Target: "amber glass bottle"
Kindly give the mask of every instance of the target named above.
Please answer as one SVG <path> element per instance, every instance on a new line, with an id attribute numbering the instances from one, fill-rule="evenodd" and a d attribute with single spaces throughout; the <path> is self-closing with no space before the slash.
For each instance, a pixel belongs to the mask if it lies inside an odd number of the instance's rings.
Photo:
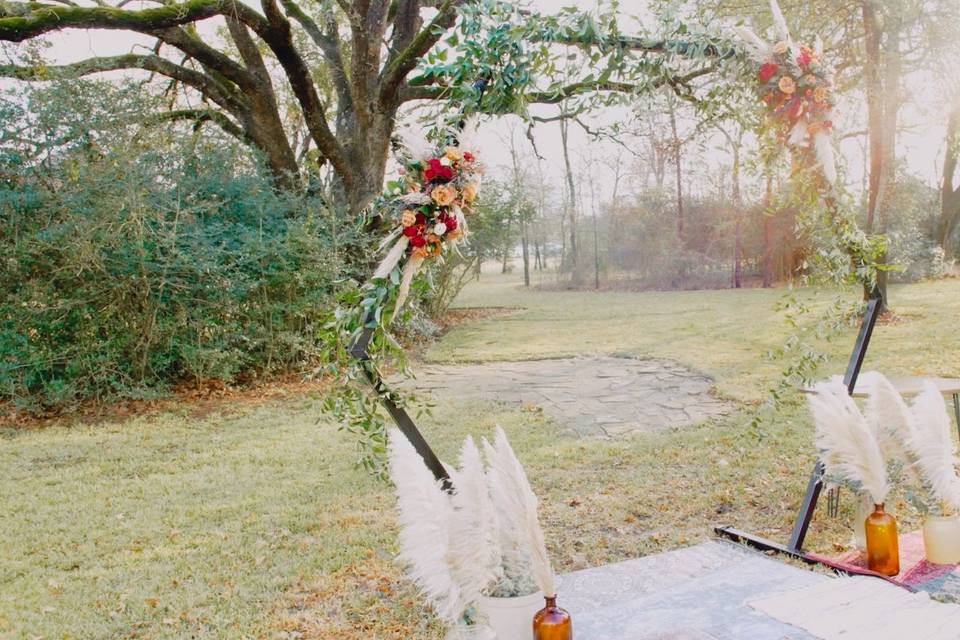
<path id="1" fill-rule="evenodd" d="M 572 640 L 573 636 L 572 629 L 572 622 L 570 614 L 563 609 L 556 606 L 556 596 L 545 596 L 546 606 L 535 614 L 533 621 L 534 640 Z"/>
<path id="2" fill-rule="evenodd" d="M 898 538 L 896 522 L 894 517 L 884 512 L 884 504 L 874 505 L 874 511 L 865 520 L 865 532 L 868 567 L 871 570 L 886 576 L 893 576 L 899 573 L 899 559 Z"/>

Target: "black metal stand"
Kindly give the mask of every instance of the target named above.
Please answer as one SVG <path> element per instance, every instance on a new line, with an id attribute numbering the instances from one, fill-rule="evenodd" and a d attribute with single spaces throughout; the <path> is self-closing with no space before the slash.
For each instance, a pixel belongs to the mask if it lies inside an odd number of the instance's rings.
<path id="1" fill-rule="evenodd" d="M 719 526 L 714 529 L 716 534 L 764 551 L 778 552 L 812 563 L 820 562 L 807 557 L 802 550 L 804 541 L 823 486 L 823 465 L 818 461 L 815 465 L 810 477 L 804 497 L 796 517 L 793 529 L 787 545 L 776 543 L 761 537 L 726 526 Z M 852 395 L 871 339 L 873 330 L 881 308 L 879 297 L 868 301 L 856 342 L 844 378 L 844 383 L 848 391 Z"/>
<path id="2" fill-rule="evenodd" d="M 407 412 L 393 400 L 392 395 L 377 368 L 373 365 L 368 350 L 369 343 L 372 338 L 374 329 L 366 328 L 350 348 L 350 354 L 361 363 L 367 378 L 382 403 L 400 430 L 413 446 L 435 478 L 442 483 L 444 490 L 452 491 L 453 487 L 449 475 Z"/>

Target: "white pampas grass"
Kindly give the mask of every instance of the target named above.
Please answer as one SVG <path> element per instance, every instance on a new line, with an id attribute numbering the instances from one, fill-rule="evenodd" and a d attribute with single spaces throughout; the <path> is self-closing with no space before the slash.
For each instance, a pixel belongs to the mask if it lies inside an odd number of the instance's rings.
<path id="1" fill-rule="evenodd" d="M 399 313 L 409 293 L 412 282 L 426 258 L 416 255 L 411 255 L 405 264 L 402 273 L 394 310 L 394 317 Z"/>
<path id="2" fill-rule="evenodd" d="M 457 558 L 453 577 L 462 585 L 464 601 L 477 602 L 481 596 L 502 574 L 500 545 L 497 534 L 494 507 L 489 491 L 485 469 L 480 453 L 473 439 L 468 436 L 462 445 L 459 461 L 459 470 L 453 477 L 454 493 L 451 497 L 454 510 L 454 519 L 451 526 L 451 540 L 450 553 Z"/>
<path id="3" fill-rule="evenodd" d="M 913 424 L 914 430 L 908 445 L 917 458 L 917 463 L 930 487 L 933 497 L 955 509 L 960 508 L 960 479 L 957 475 L 955 466 L 957 462 L 956 448 L 951 435 L 951 421 L 942 395 L 936 386 L 928 382 L 923 390 L 915 399 L 912 406 Z"/>
<path id="4" fill-rule="evenodd" d="M 399 129 L 397 133 L 399 140 L 399 153 L 410 160 L 415 161 L 422 161 L 430 158 L 434 156 L 436 152 L 435 147 L 426 137 L 421 130 L 406 126 Z"/>
<path id="5" fill-rule="evenodd" d="M 734 33 L 743 41 L 752 57 L 758 62 L 762 62 L 766 60 L 770 57 L 772 50 L 769 44 L 764 41 L 750 28 L 743 26 L 737 26 L 733 28 Z"/>
<path id="6" fill-rule="evenodd" d="M 827 476 L 841 478 L 856 483 L 869 494 L 876 504 L 884 502 L 889 490 L 884 459 L 876 436 L 868 425 L 859 409 L 841 382 L 833 380 L 816 385 L 815 392 L 808 398 L 816 429 L 815 438 Z"/>
<path id="7" fill-rule="evenodd" d="M 770 0 L 770 8 L 773 18 L 773 23 L 778 39 L 787 42 L 793 51 L 794 47 L 786 20 L 777 0 Z"/>
<path id="8" fill-rule="evenodd" d="M 832 185 L 836 183 L 837 177 L 837 172 L 834 148 L 830 137 L 825 131 L 819 131 L 813 137 L 813 144 L 817 160 L 821 167 L 824 176 L 828 183 Z"/>
<path id="9" fill-rule="evenodd" d="M 917 485 L 921 484 L 916 464 L 916 458 L 909 445 L 914 436 L 914 418 L 910 408 L 891 382 L 882 373 L 872 371 L 861 373 L 859 380 L 867 389 L 868 395 L 864 410 L 865 420 L 877 438 L 886 462 L 896 464 L 893 470 L 902 472 L 908 482 Z"/>
<path id="10" fill-rule="evenodd" d="M 546 596 L 555 595 L 554 576 L 546 548 L 545 540 L 538 516 L 538 501 L 531 488 L 522 466 L 516 457 L 503 430 L 497 427 L 493 446 L 485 446 L 490 467 L 491 492 L 497 506 L 500 526 L 509 530 L 507 537 L 509 546 L 518 546 L 529 553 L 530 569 L 534 582 Z"/>
<path id="11" fill-rule="evenodd" d="M 432 199 L 429 195 L 422 192 L 413 192 L 400 197 L 399 200 L 404 203 L 410 205 L 418 206 L 432 203 Z"/>
<path id="12" fill-rule="evenodd" d="M 789 146 L 798 147 L 802 147 L 807 146 L 808 129 L 806 123 L 802 120 L 798 120 L 791 130 L 787 143 Z"/>
<path id="13" fill-rule="evenodd" d="M 372 276 L 373 279 L 386 279 L 403 257 L 409 244 L 409 239 L 405 236 L 401 236 L 384 258 Z"/>
<path id="14" fill-rule="evenodd" d="M 858 379 L 868 390 L 864 413 L 866 422 L 877 438 L 885 459 L 897 461 L 912 472 L 914 459 L 905 447 L 914 438 L 914 420 L 910 409 L 892 383 L 883 375 L 878 372 L 863 372 Z"/>
<path id="15" fill-rule="evenodd" d="M 451 566 L 451 546 L 450 527 L 454 514 L 449 495 L 444 491 L 405 436 L 397 428 L 389 431 L 388 457 L 391 477 L 396 487 L 398 519 L 401 528 L 399 537 L 400 551 L 398 558 L 407 565 L 407 576 L 419 585 L 422 594 L 440 618 L 454 625 L 460 618 L 467 605 L 460 584 L 455 580 Z"/>

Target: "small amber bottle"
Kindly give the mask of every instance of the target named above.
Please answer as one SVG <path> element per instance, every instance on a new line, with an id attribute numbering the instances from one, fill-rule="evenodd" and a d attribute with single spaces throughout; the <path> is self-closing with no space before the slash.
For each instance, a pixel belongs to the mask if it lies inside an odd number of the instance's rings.
<path id="1" fill-rule="evenodd" d="M 871 570 L 886 576 L 896 576 L 900 571 L 897 527 L 895 518 L 884 512 L 884 504 L 875 504 L 873 512 L 865 519 L 865 532 L 868 568 Z"/>
<path id="2" fill-rule="evenodd" d="M 535 614 L 533 621 L 534 640 L 572 640 L 573 636 L 571 616 L 567 611 L 556 606 L 556 595 L 545 597 L 545 607 Z"/>

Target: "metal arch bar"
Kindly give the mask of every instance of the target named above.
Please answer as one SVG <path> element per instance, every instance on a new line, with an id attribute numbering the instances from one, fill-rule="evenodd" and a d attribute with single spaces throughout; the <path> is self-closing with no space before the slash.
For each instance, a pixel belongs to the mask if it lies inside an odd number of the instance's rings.
<path id="1" fill-rule="evenodd" d="M 453 487 L 449 474 L 425 439 L 408 413 L 393 400 L 392 395 L 378 370 L 373 364 L 367 349 L 372 338 L 374 329 L 366 327 L 349 349 L 349 354 L 359 361 L 368 380 L 384 406 L 400 430 L 413 446 L 435 478 L 441 483 L 445 491 L 452 492 Z"/>
<path id="2" fill-rule="evenodd" d="M 803 500 L 797 514 L 788 544 L 782 545 L 758 536 L 728 527 L 715 527 L 716 534 L 761 550 L 781 553 L 813 563 L 819 562 L 806 558 L 802 548 L 810 523 L 823 487 L 823 465 L 817 461 L 811 474 Z M 844 378 L 844 385 L 852 396 L 872 335 L 881 307 L 881 300 L 877 297 L 871 297 L 868 301 L 861 325 Z"/>

